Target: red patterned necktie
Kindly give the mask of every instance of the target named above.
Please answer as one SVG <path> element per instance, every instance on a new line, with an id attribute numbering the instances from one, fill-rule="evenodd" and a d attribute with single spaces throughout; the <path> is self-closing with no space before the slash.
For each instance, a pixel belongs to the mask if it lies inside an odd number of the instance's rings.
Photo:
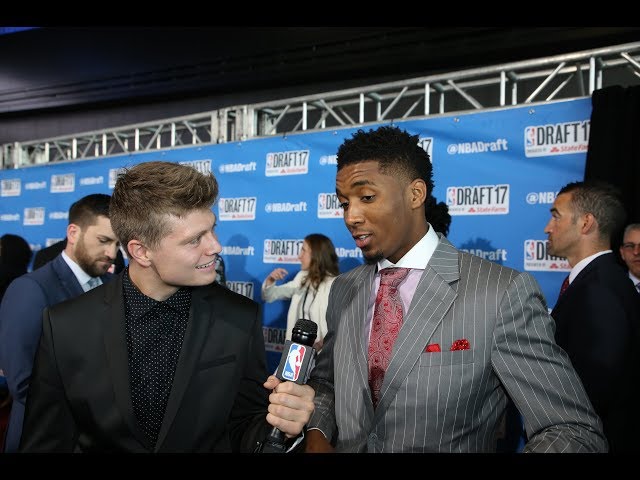
<path id="1" fill-rule="evenodd" d="M 569 285 L 569 275 L 567 275 L 562 284 L 561 287 L 558 298 L 560 298 L 565 292 Z"/>
<path id="2" fill-rule="evenodd" d="M 391 354 L 394 342 L 402 325 L 403 319 L 403 306 L 397 286 L 408 275 L 410 268 L 385 268 L 380 271 L 380 286 L 376 297 L 368 351 L 369 373 L 369 381 L 374 409 L 377 405 L 385 372 L 390 362 Z"/>

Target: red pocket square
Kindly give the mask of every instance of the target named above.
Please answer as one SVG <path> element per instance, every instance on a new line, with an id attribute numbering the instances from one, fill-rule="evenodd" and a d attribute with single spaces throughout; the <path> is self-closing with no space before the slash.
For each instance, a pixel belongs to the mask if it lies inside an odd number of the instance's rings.
<path id="1" fill-rule="evenodd" d="M 468 350 L 470 349 L 470 345 L 468 340 L 466 339 L 457 339 L 459 340 L 455 340 L 451 346 L 450 351 L 464 350 Z"/>
<path id="2" fill-rule="evenodd" d="M 425 352 L 441 352 L 441 350 L 439 344 L 435 343 L 436 344 L 430 344 L 425 348 Z"/>

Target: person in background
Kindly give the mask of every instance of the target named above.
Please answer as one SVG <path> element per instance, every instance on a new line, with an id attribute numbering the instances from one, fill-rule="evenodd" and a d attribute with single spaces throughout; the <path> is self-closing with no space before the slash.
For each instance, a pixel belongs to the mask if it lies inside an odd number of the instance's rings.
<path id="1" fill-rule="evenodd" d="M 313 390 L 307 386 L 268 377 L 259 304 L 214 282 L 216 255 L 222 250 L 214 230 L 215 216 L 211 209 L 218 195 L 218 183 L 211 173 L 205 175 L 189 166 L 168 162 L 144 162 L 123 171 L 117 178 L 110 205 L 111 223 L 116 234 L 126 248 L 129 264 L 113 281 L 71 301 L 48 308 L 44 311 L 42 339 L 38 350 L 26 410 L 21 452 L 252 452 L 273 425 L 290 439 L 289 449 L 294 448 L 313 409 Z"/>
<path id="2" fill-rule="evenodd" d="M 633 223 L 626 226 L 624 232 L 622 244 L 619 249 L 622 260 L 625 262 L 628 270 L 628 275 L 639 294 L 640 292 L 640 223 Z"/>
<path id="3" fill-rule="evenodd" d="M 0 239 L 0 303 L 5 292 L 11 282 L 16 278 L 27 273 L 28 266 L 32 255 L 32 251 L 28 243 L 21 236 L 10 234 L 4 234 Z M 0 366 L 0 453 L 4 450 L 4 442 L 8 426 L 12 400 L 1 363 Z"/>
<path id="4" fill-rule="evenodd" d="M 42 330 L 43 309 L 82 294 L 92 288 L 110 280 L 111 274 L 107 273 L 115 258 L 118 244 L 109 219 L 109 194 L 90 194 L 73 203 L 69 209 L 66 247 L 56 258 L 41 268 L 19 277 L 11 283 L 0 306 L 0 365 L 4 371 L 13 401 L 5 447 L 6 452 L 15 452 L 18 448 L 22 430 L 24 410 L 31 378 L 34 358 Z M 76 337 L 75 342 L 82 343 L 84 338 Z M 87 319 L 91 317 L 93 311 L 87 313 Z"/>
<path id="5" fill-rule="evenodd" d="M 330 289 L 335 278 L 339 273 L 339 264 L 334 245 L 330 238 L 322 234 L 314 233 L 305 237 L 298 257 L 301 264 L 301 269 L 291 281 L 279 286 L 274 283 L 288 276 L 288 271 L 283 268 L 276 268 L 267 276 L 262 285 L 262 299 L 267 302 L 285 299 L 291 299 L 287 317 L 286 339 L 291 340 L 293 328 L 299 319 L 310 319 L 318 325 L 317 335 L 314 347 L 317 351 L 321 349 L 327 331 L 326 316 L 327 305 Z"/>
<path id="6" fill-rule="evenodd" d="M 328 332 L 308 384 L 316 390 L 316 408 L 307 427 L 306 452 L 397 452 L 495 452 L 496 434 L 510 398 L 523 415 L 528 438 L 524 451 L 549 452 L 603 452 L 608 448 L 601 424 L 567 355 L 553 340 L 554 324 L 535 279 L 527 272 L 522 273 L 459 250 L 428 224 L 425 203 L 433 189 L 432 168 L 428 154 L 418 145 L 418 137 L 391 125 L 370 131 L 358 130 L 338 148 L 337 156 L 336 194 L 344 211 L 344 222 L 367 263 L 337 277 L 331 289 L 327 311 Z"/>
<path id="7" fill-rule="evenodd" d="M 35 252 L 33 266 L 33 270 L 36 270 L 55 258 L 57 255 L 65 249 L 67 241 L 66 238 Z M 119 247 L 113 265 L 111 273 L 119 273 L 125 267 L 125 261 L 122 250 Z"/>
<path id="8" fill-rule="evenodd" d="M 611 453 L 640 451 L 640 423 L 637 411 L 640 377 L 640 298 L 611 250 L 611 240 L 614 234 L 622 230 L 625 219 L 625 210 L 618 191 L 606 182 L 572 182 L 560 189 L 551 209 L 551 218 L 544 230 L 548 237 L 547 252 L 552 255 L 566 258 L 572 269 L 561 289 L 561 293 L 551 313 L 556 323 L 555 339 L 567 353 L 584 386 L 596 412 L 601 419 Z"/>
<path id="9" fill-rule="evenodd" d="M 0 301 L 1 301 L 8 286 L 16 278 L 27 273 L 28 268 L 32 255 L 32 251 L 27 241 L 23 238 L 17 235 L 9 234 L 4 234 L 0 239 Z"/>
<path id="10" fill-rule="evenodd" d="M 215 267 L 216 275 L 215 282 L 216 282 L 225 287 L 227 287 L 226 278 L 225 263 L 223 259 L 220 255 L 216 255 Z"/>

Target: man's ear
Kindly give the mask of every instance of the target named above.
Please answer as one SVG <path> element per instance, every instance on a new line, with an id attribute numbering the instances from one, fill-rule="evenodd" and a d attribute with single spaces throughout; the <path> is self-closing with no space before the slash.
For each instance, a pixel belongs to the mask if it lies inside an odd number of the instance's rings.
<path id="1" fill-rule="evenodd" d="M 420 179 L 415 179 L 410 185 L 409 189 L 410 191 L 410 200 L 412 208 L 417 208 L 424 204 L 425 204 L 427 196 L 427 188 L 424 180 Z"/>
<path id="2" fill-rule="evenodd" d="M 127 250 L 130 261 L 135 261 L 139 264 L 144 267 L 150 266 L 151 262 L 149 255 L 149 249 L 143 244 L 138 240 L 133 239 L 129 241 L 127 245 Z"/>
<path id="3" fill-rule="evenodd" d="M 78 224 L 71 223 L 67 225 L 66 233 L 67 237 L 67 243 L 71 245 L 75 245 L 80 237 L 81 232 L 81 228 Z"/>
<path id="4" fill-rule="evenodd" d="M 598 228 L 598 224 L 596 219 L 593 214 L 587 213 L 581 218 L 582 226 L 581 231 L 583 234 L 587 234 L 593 231 Z"/>

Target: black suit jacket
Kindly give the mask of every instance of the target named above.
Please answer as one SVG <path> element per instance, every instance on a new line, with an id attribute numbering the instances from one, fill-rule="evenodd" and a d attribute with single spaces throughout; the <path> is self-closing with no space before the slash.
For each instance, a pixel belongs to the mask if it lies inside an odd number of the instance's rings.
<path id="1" fill-rule="evenodd" d="M 24 452 L 110 451 L 115 452 L 164 452 L 253 451 L 256 441 L 263 439 L 268 430 L 266 421 L 268 393 L 262 385 L 267 377 L 264 345 L 258 304 L 217 284 L 194 288 L 190 315 L 164 419 L 156 446 L 148 446 L 134 416 L 131 399 L 122 288 L 122 273 L 114 281 L 96 288 L 76 298 L 45 310 L 43 321 L 43 333 L 36 358 L 26 409 L 24 427 L 20 450 Z"/>
<path id="2" fill-rule="evenodd" d="M 640 379 L 640 300 L 624 269 L 617 263 L 613 253 L 598 256 L 582 270 L 559 299 L 551 313 L 557 325 L 555 336 L 557 342 L 568 354 L 583 383 L 596 412 L 601 418 L 611 452 L 640 451 L 640 424 L 637 408 Z"/>

